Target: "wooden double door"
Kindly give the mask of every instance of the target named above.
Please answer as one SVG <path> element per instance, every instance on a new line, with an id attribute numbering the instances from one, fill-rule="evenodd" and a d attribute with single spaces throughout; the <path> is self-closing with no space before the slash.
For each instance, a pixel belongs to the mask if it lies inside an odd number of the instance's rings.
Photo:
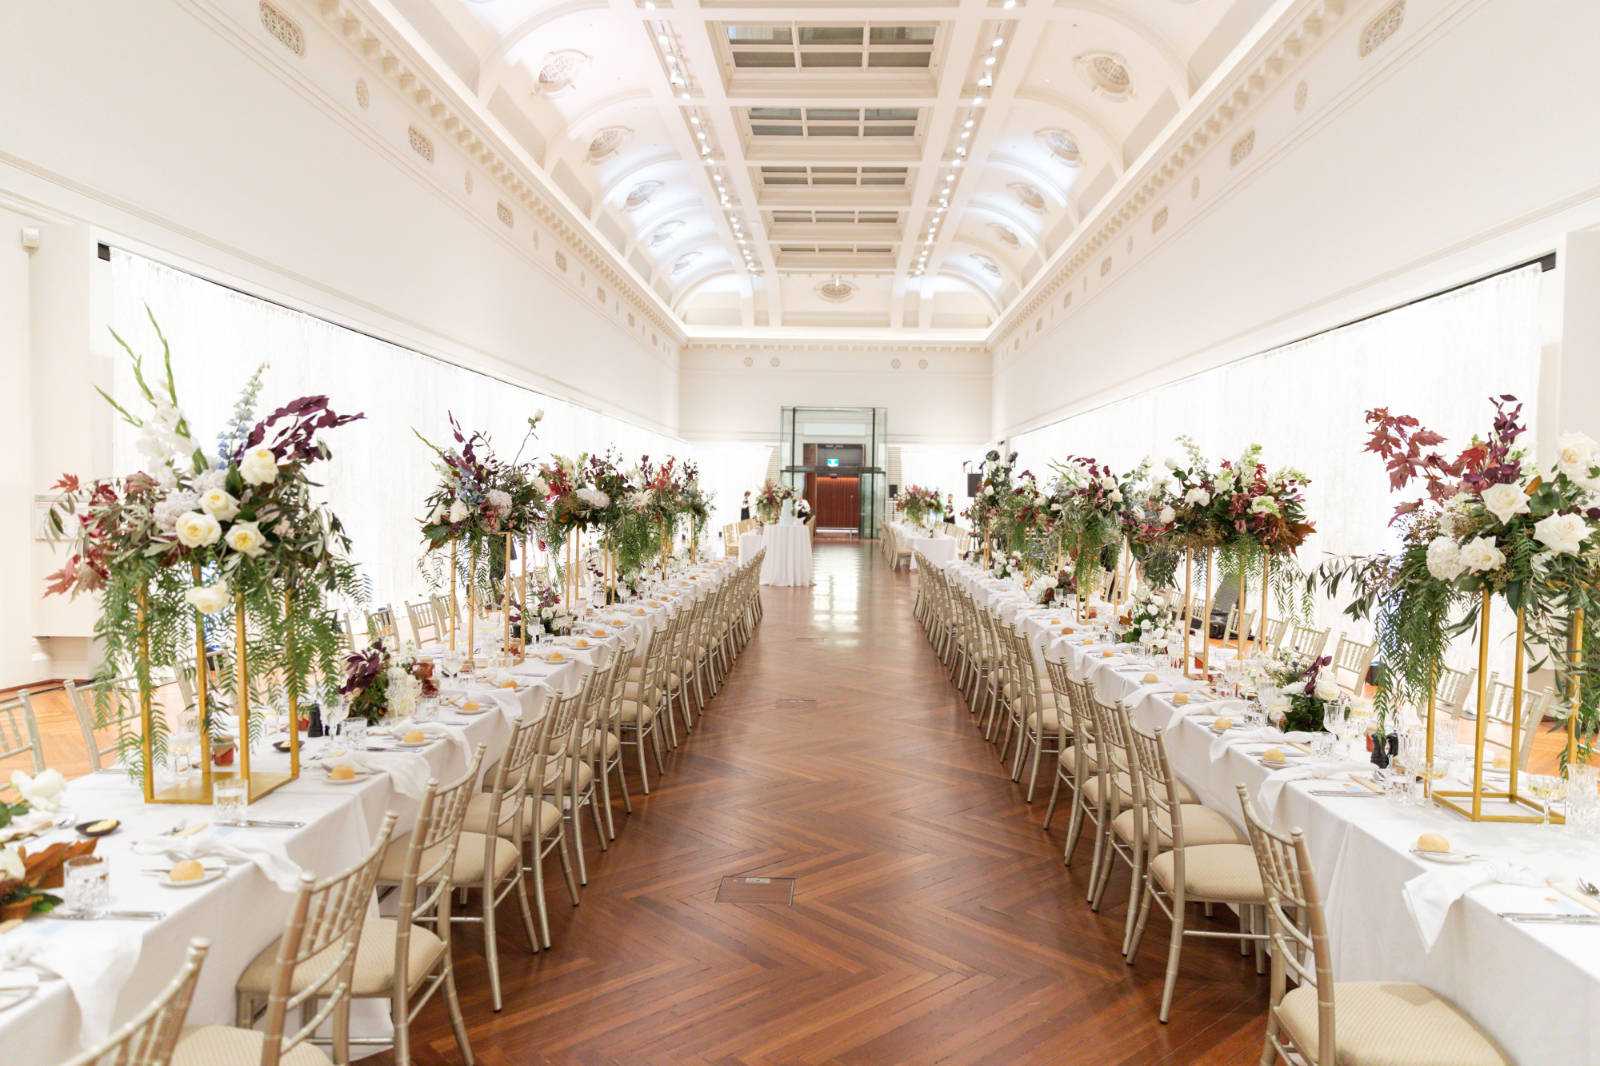
<path id="1" fill-rule="evenodd" d="M 843 475 L 838 476 L 806 474 L 805 495 L 812 505 L 818 528 L 859 530 L 860 518 L 860 480 L 859 476 Z"/>

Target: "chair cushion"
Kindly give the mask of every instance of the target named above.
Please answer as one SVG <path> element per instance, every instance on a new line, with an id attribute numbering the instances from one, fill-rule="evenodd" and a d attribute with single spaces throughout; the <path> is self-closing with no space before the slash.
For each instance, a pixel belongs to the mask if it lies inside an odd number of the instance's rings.
<path id="1" fill-rule="evenodd" d="M 1340 1066 L 1506 1066 L 1511 1062 L 1482 1030 L 1448 1001 L 1421 985 L 1396 982 L 1336 982 L 1334 987 L 1335 1023 Z M 1287 993 L 1275 1010 L 1284 1028 L 1310 1061 L 1316 1064 L 1318 1024 L 1316 988 L 1302 984 Z"/>
<path id="2" fill-rule="evenodd" d="M 1077 749 L 1077 745 L 1069 744 L 1060 751 L 1058 758 L 1061 765 L 1070 771 L 1074 769 Z M 1088 764 L 1088 772 L 1093 774 L 1096 755 L 1093 744 L 1087 744 L 1085 748 L 1085 754 Z"/>
<path id="3" fill-rule="evenodd" d="M 1185 873 L 1185 894 L 1189 899 L 1233 902 L 1264 903 L 1265 897 L 1253 849 L 1247 844 L 1213 844 L 1187 846 L 1183 849 Z M 1170 893 L 1174 888 L 1174 852 L 1168 850 L 1151 861 L 1150 872 L 1160 886 Z"/>
<path id="4" fill-rule="evenodd" d="M 1048 734 L 1055 735 L 1059 733 L 1059 721 L 1056 710 L 1052 705 L 1041 708 L 1044 721 L 1043 731 Z M 1029 727 L 1037 731 L 1039 718 L 1041 712 L 1035 711 L 1029 711 L 1028 719 Z"/>
<path id="5" fill-rule="evenodd" d="M 544 781 L 543 795 L 552 795 L 560 778 L 570 784 L 572 771 L 573 759 L 567 758 L 558 762 L 552 759 L 547 764 Z M 581 793 L 587 791 L 594 781 L 593 766 L 585 761 L 577 764 L 577 791 Z"/>
<path id="6" fill-rule="evenodd" d="M 462 831 L 452 868 L 452 880 L 456 885 L 480 882 L 484 876 L 486 841 L 482 831 Z M 379 881 L 399 883 L 404 875 L 408 837 L 402 837 L 392 842 L 386 850 L 380 869 Z M 516 866 L 518 861 L 517 848 L 511 841 L 502 837 L 496 841 L 494 856 L 494 876 L 499 879 Z M 423 853 L 420 868 L 425 871 L 440 861 L 439 845 Z M 488 794 L 483 794 L 477 821 L 481 826 L 488 822 Z M 472 805 L 469 805 L 467 825 L 473 825 Z"/>
<path id="7" fill-rule="evenodd" d="M 466 816 L 465 829 L 478 838 L 478 847 L 481 856 L 482 844 L 481 834 L 486 833 L 491 794 L 484 793 L 474 797 L 470 802 Z M 551 804 L 541 801 L 539 814 L 541 818 L 539 829 L 546 837 L 560 820 L 560 812 Z M 534 799 L 530 796 L 524 800 L 523 823 L 526 833 L 534 829 Z M 458 881 L 461 861 L 460 850 L 466 847 L 466 833 L 464 833 L 461 847 L 458 851 L 457 866 L 457 877 Z M 510 827 L 508 822 L 504 830 L 508 832 Z M 481 877 L 481 860 L 478 865 Z"/>
<path id="8" fill-rule="evenodd" d="M 397 923 L 395 919 L 371 917 L 364 921 L 356 957 L 351 992 L 356 997 L 388 996 L 392 993 L 395 971 Z M 407 971 L 412 990 L 421 984 L 444 952 L 444 942 L 429 929 L 413 924 L 410 931 L 407 954 Z M 238 991 L 261 997 L 269 996 L 277 968 L 278 941 L 274 941 L 251 962 L 237 983 Z M 293 995 L 312 985 L 337 963 L 340 945 L 334 944 L 296 967 L 290 991 Z"/>
<path id="9" fill-rule="evenodd" d="M 1180 814 L 1183 828 L 1185 847 L 1198 845 L 1247 843 L 1246 838 L 1220 813 L 1199 804 L 1183 804 Z M 1113 829 L 1121 840 L 1132 841 L 1134 833 L 1134 811 L 1128 810 L 1119 815 L 1113 822 Z M 1171 842 L 1171 824 L 1167 811 L 1157 810 L 1156 818 L 1162 846 L 1169 846 Z"/>
<path id="10" fill-rule="evenodd" d="M 259 1066 L 265 1035 L 257 1031 L 214 1025 L 185 1030 L 171 1060 L 172 1066 Z M 331 1066 L 332 1060 L 313 1044 L 301 1044 L 279 1059 L 279 1066 Z"/>
<path id="11" fill-rule="evenodd" d="M 621 702 L 620 707 L 619 720 L 624 723 L 632 725 L 638 723 L 641 718 L 647 727 L 657 715 L 657 707 L 653 705 L 641 707 L 640 703 L 635 699 L 625 698 Z"/>
<path id="12" fill-rule="evenodd" d="M 1097 805 L 1100 799 L 1100 787 L 1101 779 L 1098 774 L 1093 774 L 1084 783 L 1083 792 L 1088 804 Z M 1126 774 L 1118 773 L 1116 777 L 1118 801 L 1125 804 L 1131 801 L 1131 781 Z"/>

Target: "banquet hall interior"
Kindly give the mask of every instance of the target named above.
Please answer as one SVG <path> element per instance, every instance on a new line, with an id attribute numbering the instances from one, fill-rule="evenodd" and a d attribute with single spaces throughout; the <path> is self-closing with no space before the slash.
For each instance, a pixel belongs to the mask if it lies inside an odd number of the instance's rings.
<path id="1" fill-rule="evenodd" d="M 0 1062 L 21 1066 L 610 1063 L 1600 1065 L 1600 337 L 1600 5 L 1585 0 L 12 0 L 0 6 L 0 546 L 0 1015 Z"/>

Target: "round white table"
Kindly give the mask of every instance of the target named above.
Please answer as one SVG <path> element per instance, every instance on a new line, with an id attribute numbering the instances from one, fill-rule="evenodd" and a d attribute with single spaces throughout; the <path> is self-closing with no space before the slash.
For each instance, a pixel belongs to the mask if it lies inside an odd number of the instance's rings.
<path id="1" fill-rule="evenodd" d="M 762 533 L 766 553 L 762 563 L 760 584 L 782 587 L 808 586 L 813 583 L 812 549 L 810 528 L 803 523 L 765 525 Z"/>
<path id="2" fill-rule="evenodd" d="M 738 559 L 741 564 L 749 562 L 761 549 L 765 542 L 763 529 L 756 529 L 739 535 Z"/>

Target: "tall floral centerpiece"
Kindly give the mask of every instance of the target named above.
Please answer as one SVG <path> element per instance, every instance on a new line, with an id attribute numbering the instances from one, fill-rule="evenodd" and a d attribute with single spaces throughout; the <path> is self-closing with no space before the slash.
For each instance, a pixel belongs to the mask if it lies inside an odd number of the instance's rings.
<path id="1" fill-rule="evenodd" d="M 341 631 L 325 601 L 331 594 L 359 600 L 365 591 L 348 556 L 349 541 L 338 518 L 315 501 L 311 468 L 332 456 L 320 434 L 363 417 L 335 414 L 324 396 L 302 396 L 257 421 L 254 412 L 263 370 L 252 375 L 212 452 L 200 446 L 180 406 L 168 342 L 150 316 L 163 350 L 160 377 L 153 386 L 143 358 L 113 332 L 129 358 L 145 415 L 101 394 L 138 433 L 144 469 L 122 477 L 85 482 L 72 474 L 60 478 L 48 517 L 52 536 L 71 545 L 66 563 L 48 579 L 47 594 L 98 593 L 101 612 L 94 631 L 103 656 L 96 678 L 96 717 L 104 724 L 112 712 L 115 679 L 133 675 L 139 691 L 140 731 L 118 736 L 124 763 L 140 778 L 146 802 L 207 803 L 211 801 L 213 740 L 238 743 L 238 767 L 252 800 L 298 776 L 298 729 L 289 732 L 289 773 L 262 773 L 251 768 L 252 686 L 281 686 L 293 725 L 313 674 L 336 678 Z M 202 768 L 198 782 L 157 783 L 155 768 L 166 756 L 170 727 L 153 699 L 153 671 L 187 672 L 195 677 L 196 723 Z M 223 633 L 232 627 L 232 656 L 210 647 L 207 633 Z M 222 691 L 213 690 L 209 674 L 217 663 Z M 232 729 L 225 722 L 219 700 L 231 711 Z"/>
<path id="2" fill-rule="evenodd" d="M 938 491 L 911 484 L 900 492 L 899 501 L 902 512 L 913 525 L 923 527 L 928 525 L 930 517 L 936 519 L 942 515 L 942 507 Z"/>
<path id="3" fill-rule="evenodd" d="M 659 464 L 653 462 L 646 456 L 641 458 L 639 469 L 641 477 L 640 491 L 644 494 L 643 510 L 658 530 L 661 572 L 665 575 L 672 554 L 677 523 L 689 508 L 686 497 L 690 485 L 696 480 L 697 474 L 692 463 L 682 463 L 674 457 L 669 457 Z"/>
<path id="4" fill-rule="evenodd" d="M 1123 516 L 1129 500 L 1137 496 L 1149 467 L 1144 463 L 1120 479 L 1108 466 L 1088 457 L 1070 455 L 1065 462 L 1053 465 L 1058 476 L 1053 491 L 1057 540 L 1070 560 L 1078 593 L 1083 599 L 1098 592 L 1104 574 L 1118 570 L 1123 534 Z"/>
<path id="5" fill-rule="evenodd" d="M 771 525 L 777 521 L 784 501 L 794 498 L 795 493 L 791 487 L 779 484 L 767 480 L 756 493 L 754 502 L 755 512 L 762 523 Z"/>
<path id="6" fill-rule="evenodd" d="M 1295 555 L 1315 529 L 1306 512 L 1304 491 L 1310 480 L 1298 470 L 1286 467 L 1270 471 L 1261 460 L 1262 447 L 1253 443 L 1237 461 L 1222 461 L 1213 480 L 1213 518 L 1224 534 L 1219 551 L 1219 573 L 1237 576 L 1240 657 L 1248 657 L 1250 636 L 1244 623 L 1248 578 L 1259 573 L 1261 581 L 1259 626 L 1264 634 L 1269 614 L 1268 588 L 1275 582 L 1283 600 L 1305 579 Z"/>
<path id="7" fill-rule="evenodd" d="M 1055 568 L 1051 540 L 1058 515 L 1052 509 L 1050 497 L 1040 488 L 1034 475 L 1029 471 L 1023 471 L 1012 481 L 1010 494 L 1000 499 L 991 526 L 1000 545 L 1008 551 L 1021 554 L 1026 583 L 1030 583 L 1034 573 L 1043 567 Z"/>
<path id="8" fill-rule="evenodd" d="M 1179 437 L 1185 458 L 1166 460 L 1168 476 L 1161 481 L 1161 505 L 1157 518 L 1170 519 L 1162 523 L 1167 538 L 1183 553 L 1184 579 L 1182 612 L 1184 669 L 1186 674 L 1197 664 L 1191 651 L 1194 614 L 1194 570 L 1198 555 L 1206 587 L 1204 600 L 1207 616 L 1202 618 L 1204 653 L 1201 668 L 1208 669 L 1210 637 L 1209 616 L 1214 572 L 1211 553 L 1227 540 L 1228 528 L 1221 518 L 1216 502 L 1218 492 L 1217 475 L 1193 441 L 1187 437 Z"/>
<path id="9" fill-rule="evenodd" d="M 1600 447 L 1582 433 L 1562 436 L 1555 462 L 1539 473 L 1517 440 L 1526 431 L 1514 396 L 1499 396 L 1491 430 L 1452 457 L 1437 450 L 1445 439 L 1413 418 L 1380 408 L 1366 413 L 1372 429 L 1366 448 L 1384 459 L 1394 490 L 1420 482 L 1422 496 L 1399 504 L 1392 521 L 1403 533 L 1401 553 L 1330 561 L 1314 577 L 1332 595 L 1348 580 L 1355 593 L 1345 613 L 1374 621 L 1380 662 L 1378 702 L 1381 713 L 1405 702 L 1427 707 L 1429 759 L 1432 755 L 1435 686 L 1452 636 L 1476 630 L 1479 656 L 1474 778 L 1470 791 L 1434 790 L 1436 800 L 1474 820 L 1538 821 L 1544 811 L 1518 791 L 1520 727 L 1527 652 L 1551 658 L 1568 701 L 1566 764 L 1591 750 L 1600 717 L 1593 633 L 1595 588 L 1600 582 Z M 1498 596 L 1515 614 L 1511 749 L 1506 790 L 1485 791 L 1483 777 L 1492 604 Z"/>
<path id="10" fill-rule="evenodd" d="M 982 543 L 983 563 L 987 568 L 994 545 L 997 521 L 1013 491 L 1013 468 L 1018 454 L 1013 451 L 1002 455 L 998 449 L 989 449 L 980 465 L 980 486 L 967 511 L 967 516 Z"/>
<path id="11" fill-rule="evenodd" d="M 594 483 L 590 456 L 581 453 L 576 459 L 555 455 L 541 468 L 541 476 L 548 488 L 544 528 L 546 541 L 554 553 L 557 548 L 562 549 L 563 561 L 559 566 L 564 607 L 570 613 L 576 613 L 581 598 L 582 556 L 581 540 L 584 530 L 593 527 L 603 528 L 604 517 L 611 513 L 614 503 L 611 494 Z"/>

